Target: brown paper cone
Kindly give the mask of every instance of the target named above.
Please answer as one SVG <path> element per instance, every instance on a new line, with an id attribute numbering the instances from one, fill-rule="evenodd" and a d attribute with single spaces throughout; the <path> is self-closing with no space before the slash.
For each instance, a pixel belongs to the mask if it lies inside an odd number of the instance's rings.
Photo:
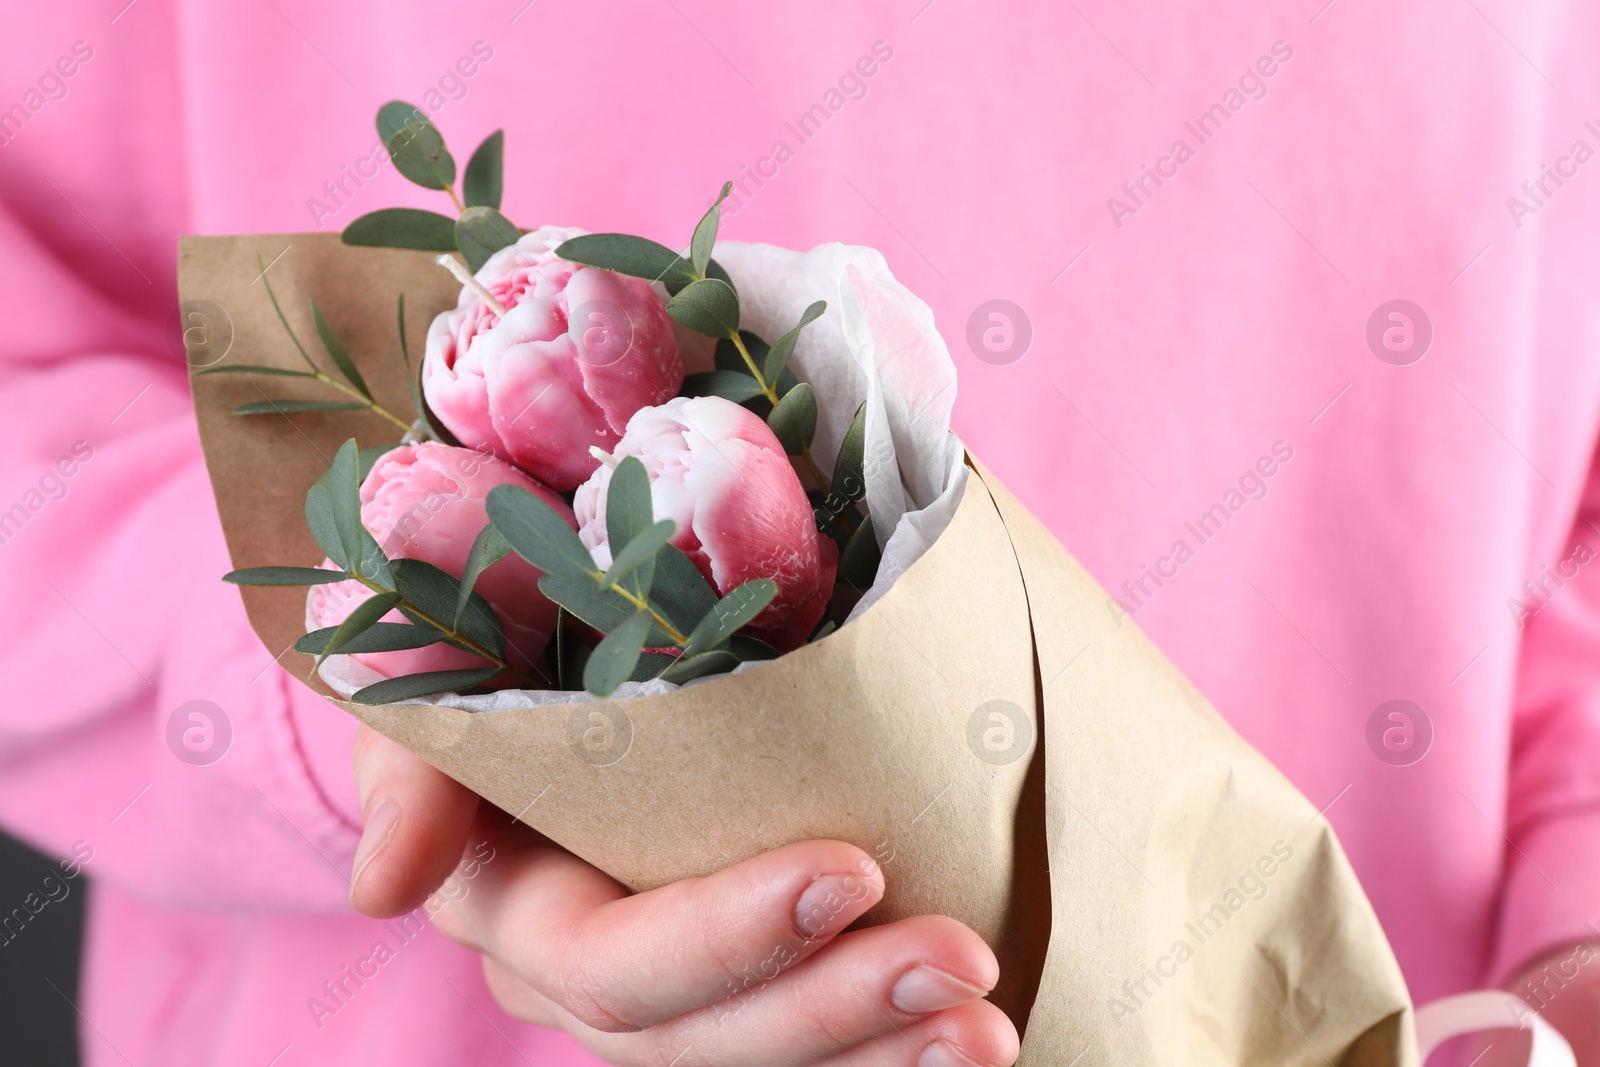
<path id="1" fill-rule="evenodd" d="M 1410 1003 L 1389 947 L 1328 825 L 1278 773 L 1242 741 L 1131 623 L 1115 624 L 1103 591 L 987 471 L 978 463 L 952 525 L 871 610 L 830 636 L 757 669 L 657 696 L 475 713 L 430 706 L 337 704 L 634 889 L 718 870 L 786 842 L 840 838 L 864 848 L 883 868 L 889 889 L 866 923 L 939 912 L 967 923 L 997 949 L 1004 977 L 992 996 L 1026 1032 L 1022 1064 L 1415 1064 Z M 272 315 L 254 265 L 290 248 L 269 275 L 295 328 L 312 339 L 304 304 L 314 297 L 386 407 L 410 416 L 394 328 L 394 295 L 406 292 L 415 359 L 430 316 L 454 302 L 457 285 L 424 254 L 345 248 L 332 236 L 187 238 L 179 255 L 182 297 L 220 305 L 233 324 L 229 361 L 291 367 L 300 363 Z M 234 566 L 313 565 L 322 559 L 302 520 L 303 494 L 349 435 L 366 445 L 395 440 L 395 427 L 363 412 L 234 418 L 231 407 L 264 397 L 329 398 L 290 379 L 225 375 L 194 378 L 196 414 Z M 242 589 L 254 629 L 302 677 L 311 659 L 286 650 L 303 631 L 304 590 Z"/>

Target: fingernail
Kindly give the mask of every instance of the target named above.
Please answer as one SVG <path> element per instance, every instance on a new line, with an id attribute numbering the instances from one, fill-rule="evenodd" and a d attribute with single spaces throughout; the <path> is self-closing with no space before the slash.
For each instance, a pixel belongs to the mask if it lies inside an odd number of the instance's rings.
<path id="1" fill-rule="evenodd" d="M 961 1053 L 946 1041 L 938 1040 L 926 1047 L 921 1053 L 917 1062 L 918 1067 L 980 1067 L 976 1063 Z"/>
<path id="2" fill-rule="evenodd" d="M 362 835 L 354 859 L 351 887 L 352 896 L 366 868 L 388 844 L 394 833 L 400 813 L 399 805 L 392 800 L 384 800 L 375 807 L 365 820 Z"/>
<path id="3" fill-rule="evenodd" d="M 801 934 L 809 939 L 815 939 L 841 929 L 865 911 L 876 898 L 875 887 L 856 874 L 831 874 L 821 876 L 814 880 L 802 894 L 795 908 L 794 925 Z"/>
<path id="4" fill-rule="evenodd" d="M 891 993 L 891 1000 L 896 1009 L 909 1014 L 925 1014 L 967 1003 L 982 998 L 985 991 L 936 968 L 920 965 L 906 972 L 895 984 Z"/>

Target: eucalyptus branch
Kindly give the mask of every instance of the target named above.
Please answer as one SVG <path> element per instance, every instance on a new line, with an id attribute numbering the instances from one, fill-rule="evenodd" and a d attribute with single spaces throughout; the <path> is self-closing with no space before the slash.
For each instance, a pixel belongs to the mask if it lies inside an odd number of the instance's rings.
<path id="1" fill-rule="evenodd" d="M 415 432 L 415 427 L 394 414 L 370 398 L 318 369 L 314 373 L 313 377 L 318 381 L 333 387 L 357 400 L 376 414 L 395 424 L 405 432 Z"/>
<path id="2" fill-rule="evenodd" d="M 446 635 L 447 639 L 457 643 L 474 654 L 526 681 L 535 682 L 533 676 L 512 665 L 508 660 L 494 654 L 464 635 L 454 626 L 444 623 L 413 603 L 401 593 L 401 600 L 397 606 L 402 608 Z M 376 593 L 395 593 L 398 591 L 385 588 L 361 573 L 359 568 L 351 568 L 348 573 L 352 578 Z"/>
<path id="3" fill-rule="evenodd" d="M 688 637 L 684 635 L 654 609 L 645 598 L 640 597 L 628 590 L 616 581 L 601 587 L 616 593 L 639 610 L 648 612 L 653 622 L 663 630 L 678 648 L 682 648 L 688 643 Z"/>
<path id="4" fill-rule="evenodd" d="M 780 400 L 775 383 L 768 383 L 739 333 L 738 329 L 733 329 L 728 336 L 746 365 L 764 397 L 775 407 Z M 812 456 L 808 445 L 802 445 L 799 454 L 816 487 L 826 495 L 833 496 L 831 481 L 824 475 Z M 842 521 L 842 513 L 834 512 L 830 509 L 830 513 L 841 519 L 848 535 L 850 527 Z"/>
<path id="5" fill-rule="evenodd" d="M 729 337 L 758 385 L 766 398 L 775 405 L 779 398 L 774 384 L 770 384 L 765 381 L 761 370 L 756 364 L 737 328 L 730 332 Z"/>
<path id="6" fill-rule="evenodd" d="M 258 252 L 257 261 L 259 269 L 259 276 L 269 297 L 272 306 L 281 325 L 306 363 L 314 373 L 320 376 L 322 372 L 313 360 L 288 323 L 269 281 L 266 277 L 266 270 L 261 256 Z"/>

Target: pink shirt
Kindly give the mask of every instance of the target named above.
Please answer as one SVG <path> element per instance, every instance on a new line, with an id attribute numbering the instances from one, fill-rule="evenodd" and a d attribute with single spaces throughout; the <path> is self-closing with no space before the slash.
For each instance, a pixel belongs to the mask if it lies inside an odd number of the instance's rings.
<path id="1" fill-rule="evenodd" d="M 1600 73 L 1584 52 L 1600 31 L 1592 6 L 1481 0 L 1474 5 L 1262 4 L 975 4 L 959 0 L 723 6 L 703 0 L 410 5 L 363 3 L 64 0 L 15 12 L 0 42 L 0 406 L 8 441 L 0 477 L 0 667 L 14 694 L 0 712 L 0 820 L 61 856 L 83 841 L 93 885 L 84 1009 L 87 1063 L 587 1063 L 570 1039 L 511 1022 L 487 998 L 476 959 L 428 930 L 410 937 L 351 913 L 345 899 L 358 815 L 347 763 L 354 724 L 273 666 L 220 575 L 228 568 L 189 409 L 183 367 L 167 345 L 177 234 L 329 230 L 381 205 L 442 203 L 372 162 L 375 106 L 397 95 L 432 109 L 461 160 L 498 123 L 508 131 L 510 217 L 642 233 L 680 244 L 724 176 L 743 183 L 726 235 L 805 248 L 830 239 L 873 244 L 934 308 L 961 371 L 956 430 L 1085 563 L 1237 727 L 1328 813 L 1365 882 L 1419 1001 L 1492 981 L 1539 949 L 1587 936 L 1600 912 L 1600 489 L 1592 470 L 1600 402 L 1595 238 L 1600 186 Z M 220 706 L 233 732 L 225 758 L 203 767 L 173 757 L 168 720 L 192 699 Z M 1389 700 L 1412 701 L 1409 721 L 1373 715 Z M 1423 309 L 1392 321 L 1379 306 L 1402 298 Z M 989 318 L 992 298 L 1024 309 Z"/>

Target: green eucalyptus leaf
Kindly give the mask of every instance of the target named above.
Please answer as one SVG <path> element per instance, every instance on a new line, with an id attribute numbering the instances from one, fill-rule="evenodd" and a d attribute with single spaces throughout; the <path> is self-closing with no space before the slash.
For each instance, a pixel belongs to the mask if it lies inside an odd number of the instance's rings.
<path id="1" fill-rule="evenodd" d="M 761 385 L 746 372 L 739 370 L 715 370 L 686 376 L 679 394 L 687 397 L 716 396 L 738 403 L 762 395 Z"/>
<path id="2" fill-rule="evenodd" d="M 641 533 L 650 528 L 654 521 L 653 506 L 649 477 L 642 463 L 637 457 L 630 456 L 623 459 L 612 472 L 607 488 L 606 526 L 608 543 L 612 546 L 625 546 Z"/>
<path id="3" fill-rule="evenodd" d="M 608 634 L 592 652 L 585 666 L 583 675 L 585 689 L 595 696 L 608 696 L 630 677 L 653 623 L 648 613 L 640 610 L 625 620 Z"/>
<path id="4" fill-rule="evenodd" d="M 679 549 L 669 543 L 661 547 L 655 558 L 655 569 L 651 589 L 651 600 L 662 617 L 683 633 L 691 631 L 716 604 L 718 599 L 716 592 L 693 562 Z"/>
<path id="5" fill-rule="evenodd" d="M 761 578 L 745 582 L 728 593 L 696 626 L 683 649 L 683 654 L 688 657 L 716 647 L 758 615 L 776 595 L 777 587 L 773 580 Z"/>
<path id="6" fill-rule="evenodd" d="M 359 452 L 355 439 L 351 438 L 344 442 L 337 452 L 332 466 L 322 479 L 332 493 L 334 525 L 346 560 L 353 561 L 363 559 L 361 511 L 360 495 Z"/>
<path id="7" fill-rule="evenodd" d="M 721 203 L 731 194 L 733 183 L 729 181 L 724 183 L 717 198 L 698 223 L 694 231 L 691 243 L 691 258 L 694 275 L 704 277 L 711 258 L 718 230 Z"/>
<path id="8" fill-rule="evenodd" d="M 568 613 L 558 605 L 555 623 L 547 650 L 547 658 L 552 659 L 556 673 L 556 689 L 561 690 L 567 689 L 565 668 L 566 658 L 566 647 L 568 640 L 566 633 L 566 621 Z"/>
<path id="9" fill-rule="evenodd" d="M 402 598 L 398 592 L 383 592 L 375 595 L 359 603 L 343 621 L 334 628 L 319 654 L 316 662 L 318 666 L 330 655 L 340 652 L 345 644 L 369 628 L 400 603 Z"/>
<path id="10" fill-rule="evenodd" d="M 344 572 L 317 568 L 281 566 L 268 566 L 230 571 L 223 576 L 223 580 L 237 585 L 260 586 L 306 586 L 326 584 L 347 580 L 350 576 Z"/>
<path id="11" fill-rule="evenodd" d="M 573 617 L 603 634 L 611 632 L 638 609 L 611 590 L 602 589 L 588 580 L 570 579 L 547 574 L 539 579 L 539 588 L 543 594 Z M 646 643 L 653 647 L 667 647 L 674 643 L 670 635 L 653 623 Z M 655 605 L 657 612 L 670 619 L 659 605 Z"/>
<path id="12" fill-rule="evenodd" d="M 807 641 L 809 643 L 818 641 L 835 631 L 838 627 L 837 621 L 831 619 L 824 619 L 814 631 Z"/>
<path id="13" fill-rule="evenodd" d="M 475 273 L 484 266 L 494 253 L 517 242 L 521 235 L 517 227 L 496 209 L 485 206 L 466 207 L 455 226 L 456 242 L 467 262 L 468 268 Z"/>
<path id="14" fill-rule="evenodd" d="M 314 538 L 330 559 L 341 567 L 350 568 L 349 559 L 340 537 L 335 512 L 336 489 L 348 478 L 348 466 L 343 466 L 337 460 L 308 491 L 305 508 L 307 525 Z M 357 533 L 361 543 L 359 565 L 353 570 L 360 576 L 388 590 L 394 589 L 394 580 L 385 554 L 371 533 L 362 526 Z M 361 449 L 356 453 L 357 483 L 363 482 L 379 457 L 396 446 L 386 445 Z"/>
<path id="15" fill-rule="evenodd" d="M 487 683 L 502 671 L 497 667 L 478 669 L 428 672 L 387 679 L 359 690 L 349 698 L 354 704 L 375 705 L 398 702 L 425 696 L 468 689 Z"/>
<path id="16" fill-rule="evenodd" d="M 333 515 L 333 495 L 328 486 L 320 482 L 311 487 L 307 492 L 304 509 L 307 526 L 314 539 L 330 561 L 342 568 L 348 568 L 349 560 L 340 541 Z"/>
<path id="17" fill-rule="evenodd" d="M 386 590 L 394 591 L 396 584 L 390 561 L 369 530 L 363 528 L 361 532 L 362 548 L 361 561 L 355 572 L 368 581 L 376 584 Z"/>
<path id="18" fill-rule="evenodd" d="M 652 562 L 657 552 L 672 536 L 676 529 L 676 524 L 670 520 L 663 520 L 646 527 L 625 544 L 621 550 L 615 553 L 612 564 L 603 577 L 600 584 L 609 586 L 627 576 L 637 577 L 637 573 L 643 570 L 645 565 Z M 650 575 L 645 575 L 642 579 L 629 585 L 636 596 L 648 595 Z"/>
<path id="19" fill-rule="evenodd" d="M 635 611 L 635 607 L 614 592 L 600 588 L 592 580 L 567 578 L 547 573 L 540 577 L 538 584 L 541 592 L 568 613 L 589 626 L 603 633 L 609 632 Z"/>
<path id="20" fill-rule="evenodd" d="M 623 459 L 613 472 L 607 488 L 606 523 L 608 544 L 612 546 L 614 562 L 618 557 L 617 552 L 651 527 L 653 519 L 653 506 L 648 475 L 639 458 L 630 456 Z M 649 591 L 653 568 L 640 567 L 630 575 L 627 587 L 637 596 L 645 596 Z M 619 570 L 613 565 L 603 585 L 633 570 L 632 566 Z"/>
<path id="21" fill-rule="evenodd" d="M 731 278 L 719 262 L 713 258 L 708 263 L 704 273 L 705 277 L 719 280 L 727 284 L 737 292 Z M 675 295 L 690 282 L 693 278 L 686 278 L 682 280 L 663 279 L 669 295 Z"/>
<path id="22" fill-rule="evenodd" d="M 788 364 L 799 336 L 806 326 L 821 316 L 826 311 L 826 301 L 816 301 L 805 309 L 798 324 L 772 344 L 762 367 L 763 379 L 769 382 L 777 382 L 782 376 Z"/>
<path id="23" fill-rule="evenodd" d="M 476 537 L 470 551 L 459 586 L 457 601 L 452 617 L 452 625 L 459 629 L 476 582 L 484 571 L 511 553 L 511 547 L 492 524 L 484 527 Z"/>
<path id="24" fill-rule="evenodd" d="M 737 655 L 725 650 L 713 650 L 695 655 L 674 658 L 656 676 L 666 681 L 681 685 L 694 679 L 714 674 L 725 673 L 735 668 L 741 661 Z"/>
<path id="25" fill-rule="evenodd" d="M 486 508 L 490 521 L 521 557 L 545 573 L 569 578 L 595 580 L 602 575 L 589 553 L 565 519 L 549 505 L 529 491 L 516 486 L 500 485 L 491 490 L 486 499 Z"/>
<path id="26" fill-rule="evenodd" d="M 315 302 L 311 300 L 310 309 L 315 327 L 326 350 L 341 373 L 359 393 L 371 400 L 372 395 L 364 380 L 342 344 L 330 328 Z"/>
<path id="27" fill-rule="evenodd" d="M 407 616 L 424 625 L 430 619 L 447 626 L 451 625 L 460 595 L 460 581 L 451 575 L 426 561 L 402 558 L 391 561 L 396 588 L 415 611 L 406 611 Z M 456 633 L 497 657 L 505 658 L 505 638 L 497 615 L 480 593 L 472 593 Z"/>
<path id="28" fill-rule="evenodd" d="M 760 639 L 736 633 L 729 638 L 729 649 L 740 661 L 764 661 L 779 658 L 780 652 L 775 647 Z"/>
<path id="29" fill-rule="evenodd" d="M 427 426 L 426 409 L 420 389 L 418 375 L 413 371 L 410 359 L 405 324 L 405 298 L 402 292 L 397 299 L 397 326 L 400 349 L 408 387 L 413 403 L 417 423 Z"/>
<path id="30" fill-rule="evenodd" d="M 310 412 L 326 412 L 365 409 L 370 405 L 359 402 L 333 402 L 282 400 L 267 400 L 240 405 L 232 410 L 234 415 L 245 416 Z"/>
<path id="31" fill-rule="evenodd" d="M 694 280 L 690 262 L 669 248 L 644 238 L 625 234 L 606 233 L 581 235 L 567 240 L 556 249 L 556 255 L 563 259 L 655 281 L 688 283 Z"/>
<path id="32" fill-rule="evenodd" d="M 410 181 L 425 188 L 447 191 L 453 187 L 456 175 L 455 160 L 446 147 L 443 137 L 430 121 L 411 122 L 386 139 L 385 143 L 397 170 Z"/>
<path id="33" fill-rule="evenodd" d="M 559 634 L 562 638 L 558 648 L 558 688 L 565 690 L 580 689 L 582 675 L 592 648 L 570 630 L 570 618 L 567 624 Z"/>
<path id="34" fill-rule="evenodd" d="M 443 634 L 430 627 L 378 621 L 358 635 L 347 640 L 338 651 L 344 654 L 361 654 L 405 650 L 428 646 L 443 640 Z M 329 627 L 310 632 L 296 641 L 294 651 L 321 656 L 338 627 Z"/>
<path id="35" fill-rule="evenodd" d="M 809 384 L 801 383 L 779 400 L 767 418 L 768 425 L 789 455 L 796 455 L 809 445 L 815 433 L 818 414 L 817 402 L 814 392 Z"/>
<path id="36" fill-rule="evenodd" d="M 376 124 L 380 139 L 385 142 L 408 125 L 415 123 L 425 123 L 429 121 L 427 113 L 415 105 L 399 100 L 392 100 L 381 106 L 377 113 Z"/>
<path id="37" fill-rule="evenodd" d="M 722 265 L 713 258 L 708 262 L 705 275 L 708 278 L 722 281 L 737 292 L 737 289 L 728 273 Z"/>
<path id="38" fill-rule="evenodd" d="M 315 377 L 308 372 L 260 365 L 236 364 L 232 365 L 220 364 L 193 369 L 193 374 L 197 376 L 215 374 L 242 373 L 309 378 Z"/>
<path id="39" fill-rule="evenodd" d="M 666 303 L 667 313 L 681 324 L 696 332 L 713 337 L 732 336 L 738 327 L 740 312 L 738 297 L 732 287 L 717 279 L 701 279 L 691 283 Z"/>
<path id="40" fill-rule="evenodd" d="M 470 157 L 463 176 L 463 200 L 467 207 L 481 206 L 497 210 L 501 207 L 503 187 L 504 130 L 496 130 L 483 141 Z"/>
<path id="41" fill-rule="evenodd" d="M 831 485 L 833 493 L 842 501 L 853 502 L 862 498 L 865 494 L 864 469 L 864 435 L 865 401 L 856 411 L 843 437 L 836 460 Z"/>
<path id="42" fill-rule="evenodd" d="M 666 669 L 678 661 L 679 657 L 662 653 L 646 651 L 640 655 L 628 680 L 642 682 L 658 677 Z"/>
<path id="43" fill-rule="evenodd" d="M 865 590 L 870 588 L 876 576 L 881 557 L 881 550 L 878 545 L 870 514 L 862 522 L 851 537 L 841 556 L 837 571 L 837 579 L 858 589 Z"/>
<path id="44" fill-rule="evenodd" d="M 455 220 L 435 212 L 410 208 L 386 208 L 363 215 L 350 222 L 341 233 L 342 243 L 353 246 L 388 247 L 424 251 L 447 252 L 456 250 Z"/>

